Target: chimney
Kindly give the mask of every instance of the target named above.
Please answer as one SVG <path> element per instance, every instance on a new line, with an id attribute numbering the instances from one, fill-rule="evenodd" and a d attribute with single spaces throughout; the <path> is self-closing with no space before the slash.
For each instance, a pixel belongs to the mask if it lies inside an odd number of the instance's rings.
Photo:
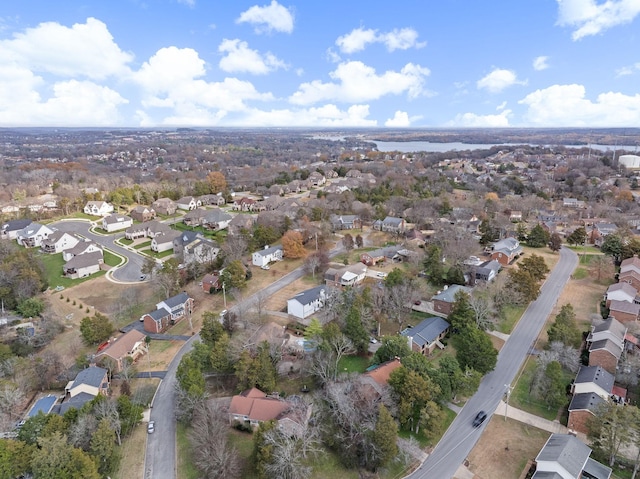
<path id="1" fill-rule="evenodd" d="M 265 245 L 264 248 L 264 250 L 267 250 L 269 247 L 269 245 Z"/>

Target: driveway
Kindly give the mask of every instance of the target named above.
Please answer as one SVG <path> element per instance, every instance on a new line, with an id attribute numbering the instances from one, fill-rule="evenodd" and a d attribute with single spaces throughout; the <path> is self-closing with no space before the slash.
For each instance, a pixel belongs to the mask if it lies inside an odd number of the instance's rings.
<path id="1" fill-rule="evenodd" d="M 87 238 L 108 249 L 118 254 L 127 258 L 127 262 L 123 265 L 117 268 L 112 270 L 111 277 L 117 282 L 139 282 L 142 267 L 144 263 L 144 257 L 133 251 L 116 244 L 115 240 L 124 236 L 123 232 L 107 235 L 101 235 L 90 232 L 91 223 L 86 221 L 74 220 L 66 220 L 54 223 L 50 225 L 61 231 L 77 234 Z"/>
<path id="2" fill-rule="evenodd" d="M 452 478 L 478 440 L 484 428 L 515 378 L 528 353 L 553 309 L 561 292 L 577 265 L 577 255 L 567 247 L 560 250 L 560 259 L 542 287 L 538 299 L 530 304 L 500 352 L 496 368 L 484 377 L 477 392 L 465 405 L 426 461 L 413 473 L 406 477 L 412 479 L 448 479 Z M 474 428 L 472 424 L 473 419 L 479 410 L 487 411 L 488 417 L 481 427 Z"/>

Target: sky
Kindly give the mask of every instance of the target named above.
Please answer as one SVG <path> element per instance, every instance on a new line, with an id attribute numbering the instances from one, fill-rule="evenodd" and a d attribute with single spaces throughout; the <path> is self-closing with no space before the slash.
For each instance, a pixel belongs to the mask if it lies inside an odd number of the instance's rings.
<path id="1" fill-rule="evenodd" d="M 640 127 L 640 0 L 366 0 L 6 0 L 0 3 L 0 127 L 302 127 L 325 128 L 559 127 Z"/>

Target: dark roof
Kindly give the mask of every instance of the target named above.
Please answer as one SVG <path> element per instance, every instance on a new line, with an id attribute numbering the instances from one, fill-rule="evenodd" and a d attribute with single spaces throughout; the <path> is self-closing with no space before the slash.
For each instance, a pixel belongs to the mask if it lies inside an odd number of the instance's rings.
<path id="1" fill-rule="evenodd" d="M 571 401 L 568 409 L 569 411 L 580 410 L 588 410 L 595 414 L 596 409 L 606 401 L 602 397 L 595 393 L 581 393 L 579 394 L 574 394 Z"/>
<path id="2" fill-rule="evenodd" d="M 198 237 L 198 233 L 197 232 L 189 231 L 183 231 L 178 237 L 174 239 L 174 242 L 178 242 L 182 244 L 183 245 L 187 244 L 193 241 Z"/>
<path id="3" fill-rule="evenodd" d="M 190 298 L 188 294 L 184 292 L 181 293 L 168 299 L 167 299 L 162 302 L 173 309 L 175 307 L 182 305 L 187 302 Z"/>
<path id="4" fill-rule="evenodd" d="M 442 318 L 434 316 L 426 319 L 414 327 L 405 329 L 401 334 L 405 336 L 413 337 L 412 341 L 419 346 L 423 346 L 432 343 L 441 334 L 450 327 L 450 324 Z"/>
<path id="5" fill-rule="evenodd" d="M 544 461 L 555 462 L 567 471 L 571 476 L 576 478 L 581 477 L 582 470 L 590 455 L 591 449 L 581 441 L 572 435 L 566 434 L 552 434 L 547 441 L 536 458 L 537 462 Z"/>
<path id="6" fill-rule="evenodd" d="M 95 387 L 100 387 L 107 372 L 107 370 L 103 368 L 95 366 L 91 366 L 79 372 L 74 381 L 71 387 L 73 388 L 80 384 L 84 384 L 89 385 Z"/>
<path id="7" fill-rule="evenodd" d="M 2 225 L 2 231 L 7 232 L 14 231 L 18 231 L 23 229 L 29 226 L 33 221 L 29 219 L 18 219 L 16 220 L 12 220 Z"/>
<path id="8" fill-rule="evenodd" d="M 575 383 L 594 383 L 600 387 L 608 393 L 611 393 L 614 383 L 614 376 L 610 373 L 599 366 L 581 366 L 575 379 Z"/>
<path id="9" fill-rule="evenodd" d="M 88 402 L 94 399 L 94 396 L 89 393 L 85 392 L 81 392 L 75 396 L 65 401 L 60 405 L 59 412 L 62 415 L 72 408 L 78 409 L 78 410 Z"/>
<path id="10" fill-rule="evenodd" d="M 309 304 L 312 302 L 317 300 L 324 293 L 326 289 L 326 285 L 321 285 L 296 294 L 291 300 L 297 300 L 300 304 L 305 305 Z"/>
<path id="11" fill-rule="evenodd" d="M 160 308 L 149 313 L 148 314 L 153 320 L 157 322 L 161 320 L 163 318 L 170 314 L 170 311 L 169 311 L 164 308 Z"/>
<path id="12" fill-rule="evenodd" d="M 28 414 L 28 417 L 32 417 L 38 414 L 38 412 L 42 412 L 46 414 L 50 413 L 57 399 L 56 396 L 48 395 L 37 400 L 32 407 Z"/>
<path id="13" fill-rule="evenodd" d="M 532 477 L 531 479 L 565 479 L 560 474 L 556 472 L 544 471 L 536 471 Z"/>
<path id="14" fill-rule="evenodd" d="M 261 256 L 267 256 L 272 254 L 279 250 L 283 250 L 281 246 L 272 246 L 274 247 L 267 248 L 254 252 L 254 254 L 257 254 Z"/>
<path id="15" fill-rule="evenodd" d="M 94 252 L 86 253 L 74 256 L 68 261 L 65 263 L 64 268 L 65 270 L 73 268 L 81 268 L 94 265 L 98 265 L 103 258 L 103 253 L 98 251 Z"/>
<path id="16" fill-rule="evenodd" d="M 618 321 L 614 317 L 610 317 L 598 324 L 592 327 L 592 334 L 606 331 L 610 331 L 616 336 L 620 337 L 620 339 L 624 338 L 627 328 L 624 324 Z"/>
<path id="17" fill-rule="evenodd" d="M 594 341 L 589 348 L 589 353 L 597 350 L 606 350 L 614 356 L 619 359 L 622 353 L 622 346 L 609 339 L 604 339 L 602 340 Z"/>
<path id="18" fill-rule="evenodd" d="M 583 471 L 588 474 L 595 479 L 609 479 L 612 473 L 612 469 L 590 458 L 589 458 L 583 468 Z"/>
<path id="19" fill-rule="evenodd" d="M 444 290 L 438 294 L 432 297 L 432 300 L 438 300 L 446 302 L 451 303 L 455 302 L 455 296 L 458 291 L 462 291 L 468 293 L 466 294 L 471 294 L 471 289 L 460 285 L 455 284 L 448 287 Z"/>

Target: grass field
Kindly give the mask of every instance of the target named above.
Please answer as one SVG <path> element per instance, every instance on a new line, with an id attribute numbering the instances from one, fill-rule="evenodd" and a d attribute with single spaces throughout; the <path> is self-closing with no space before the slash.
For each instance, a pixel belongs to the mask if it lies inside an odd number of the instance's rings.
<path id="1" fill-rule="evenodd" d="M 50 288 L 54 288 L 60 286 L 68 288 L 103 275 L 107 272 L 101 271 L 85 278 L 73 279 L 63 276 L 63 267 L 65 263 L 62 257 L 62 253 L 50 254 L 38 253 L 38 257 L 44 266 L 48 284 Z"/>
<path id="2" fill-rule="evenodd" d="M 344 356 L 338 364 L 338 371 L 351 373 L 352 372 L 363 373 L 370 364 L 370 359 L 366 357 L 360 356 Z"/>
<path id="3" fill-rule="evenodd" d="M 188 431 L 187 427 L 180 423 L 177 423 L 176 437 L 177 445 L 177 456 L 178 460 L 177 469 L 177 479 L 199 479 L 201 476 L 198 470 L 193 464 L 191 453 L 191 446 L 187 435 Z"/>

